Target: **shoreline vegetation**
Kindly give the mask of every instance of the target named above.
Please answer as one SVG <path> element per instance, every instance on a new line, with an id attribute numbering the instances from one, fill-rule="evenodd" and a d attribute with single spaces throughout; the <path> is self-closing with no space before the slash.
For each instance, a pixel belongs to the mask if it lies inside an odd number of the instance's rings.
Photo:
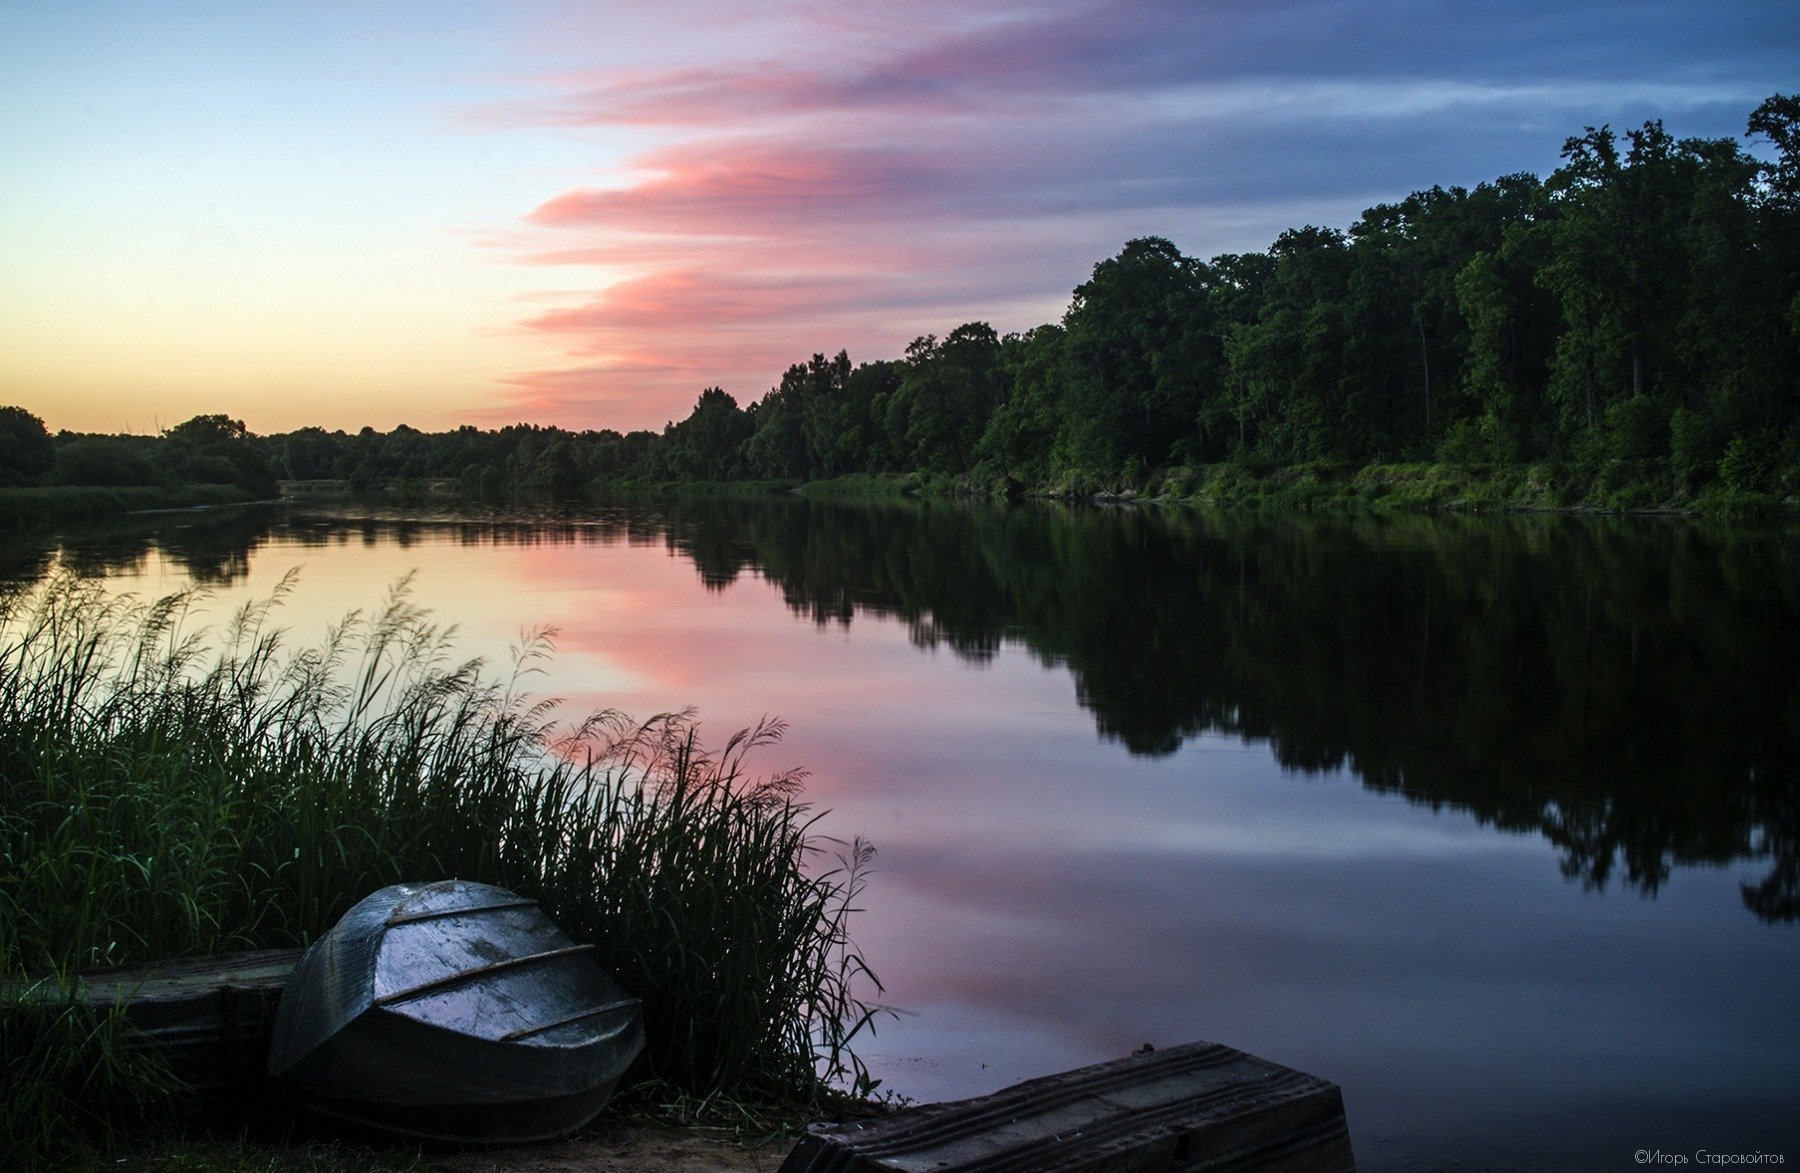
<path id="1" fill-rule="evenodd" d="M 781 479 L 738 481 L 616 481 L 594 486 L 577 498 L 510 496 L 497 500 L 466 495 L 457 481 L 445 478 L 382 477 L 359 483 L 333 478 L 278 482 L 274 494 L 257 495 L 229 485 L 200 484 L 159 487 L 104 488 L 90 486 L 0 487 L 0 532 L 137 513 L 226 508 L 253 504 L 359 501 L 398 505 L 596 503 L 619 500 L 692 497 L 752 499 L 783 494 L 839 503 L 874 502 L 911 497 L 1005 500 L 1035 499 L 1145 506 L 1478 514 L 1525 513 L 1649 515 L 1755 519 L 1800 515 L 1800 494 L 1779 494 L 1712 484 L 1697 494 L 1670 494 L 1646 482 L 1615 484 L 1580 467 L 1550 463 L 1513 467 L 1426 462 L 1360 465 L 1322 460 L 1289 467 L 1231 463 L 1152 470 L 1136 484 L 1119 483 L 1103 489 L 1080 483 L 1024 489 L 978 485 L 971 477 L 906 473 L 855 473 L 815 480 Z"/>
<path id="2" fill-rule="evenodd" d="M 292 647 L 273 621 L 292 580 L 211 628 L 195 591 L 148 601 L 107 597 L 96 584 L 59 574 L 0 602 L 0 976 L 10 984 L 98 965 L 310 942 L 367 892 L 397 881 L 452 876 L 504 885 L 533 898 L 644 1002 L 649 1041 L 619 1098 L 623 1111 L 712 1103 L 791 1113 L 874 1091 L 851 1046 L 877 1011 L 862 999 L 880 987 L 849 940 L 849 922 L 873 849 L 823 838 L 799 792 L 799 772 L 752 776 L 746 760 L 779 739 L 783 726 L 769 722 L 707 750 L 690 713 L 635 723 L 608 711 L 567 722 L 523 688 L 550 650 L 547 634 L 524 640 L 507 675 L 454 659 L 450 634 L 409 601 L 403 581 L 379 609 L 349 615 L 319 647 Z M 175 1119 L 179 1102 L 152 1061 L 121 1046 L 121 1021 L 42 1004 L 0 1014 L 7 1078 L 0 1093 L 0 1152 L 9 1168 L 51 1160 L 108 1163 L 111 1149 Z"/>
<path id="3" fill-rule="evenodd" d="M 169 486 L 96 486 L 0 487 L 0 529 L 114 516 L 126 513 L 206 508 L 246 504 L 265 499 L 228 484 L 186 484 Z"/>
<path id="4" fill-rule="evenodd" d="M 199 416 L 158 437 L 52 434 L 25 408 L 0 406 L 0 526 L 62 515 L 58 494 L 78 486 L 234 486 L 249 497 L 272 497 L 277 482 L 340 481 L 352 495 L 422 496 L 431 483 L 478 502 L 568 502 L 655 491 L 758 492 L 784 485 L 822 496 L 924 492 L 1433 509 L 1560 509 L 1764 514 L 1800 508 L 1800 96 L 1773 95 L 1748 115 L 1745 139 L 1762 144 L 1766 159 L 1733 139 L 1678 139 L 1654 121 L 1619 135 L 1605 125 L 1568 138 L 1552 175 L 1512 174 L 1470 188 L 1437 186 L 1367 210 L 1345 230 L 1306 226 L 1283 232 L 1265 252 L 1193 258 L 1157 236 L 1132 240 L 1076 288 L 1061 321 L 1002 335 L 980 320 L 914 339 L 899 359 L 853 363 L 845 350 L 790 365 L 777 386 L 746 407 L 718 386 L 703 390 L 689 415 L 658 430 L 568 429 L 521 424 L 494 430 L 343 432 L 314 427 L 259 437 L 224 415 Z"/>
<path id="5" fill-rule="evenodd" d="M 1691 497 L 1665 497 L 1640 486 L 1612 486 L 1579 468 L 1548 463 L 1518 467 L 1473 466 L 1433 462 L 1361 465 L 1324 461 L 1301 465 L 1265 467 L 1235 463 L 1156 470 L 1137 484 L 1098 489 L 1086 484 L 1000 494 L 965 477 L 905 473 L 857 473 L 816 480 L 614 482 L 596 488 L 581 501 L 598 502 L 678 498 L 751 499 L 790 494 L 817 501 L 844 503 L 889 501 L 906 498 L 955 498 L 998 501 L 1032 499 L 1143 506 L 1475 514 L 1494 513 L 1634 514 L 1748 519 L 1800 514 L 1800 497 L 1731 489 L 1717 485 Z M 500 504 L 467 497 L 454 480 L 383 478 L 354 489 L 348 481 L 327 479 L 281 483 L 281 499 L 289 503 L 359 501 L 391 505 Z M 532 498 L 510 500 L 513 504 L 532 504 Z"/>

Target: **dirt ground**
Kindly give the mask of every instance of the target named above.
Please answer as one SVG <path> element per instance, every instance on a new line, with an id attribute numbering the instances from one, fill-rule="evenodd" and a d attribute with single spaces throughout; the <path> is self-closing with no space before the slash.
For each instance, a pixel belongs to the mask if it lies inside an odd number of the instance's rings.
<path id="1" fill-rule="evenodd" d="M 438 1173 L 776 1173 L 796 1139 L 790 1136 L 758 1142 L 720 1130 L 669 1128 L 639 1124 L 622 1125 L 553 1144 L 463 1153 L 427 1155 L 421 1159 L 420 1168 Z"/>

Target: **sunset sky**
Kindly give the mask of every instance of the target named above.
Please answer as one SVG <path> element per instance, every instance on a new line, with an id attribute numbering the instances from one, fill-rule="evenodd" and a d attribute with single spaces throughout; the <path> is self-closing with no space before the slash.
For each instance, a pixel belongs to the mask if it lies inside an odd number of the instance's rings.
<path id="1" fill-rule="evenodd" d="M 1735 136 L 1762 97 L 1800 89 L 1800 7 L 1791 0 L 1474 0 L 1131 0 L 926 0 L 905 4 L 670 1 L 657 4 L 517 2 L 154 3 L 0 0 L 0 403 L 22 404 L 56 429 L 148 432 L 205 411 L 242 417 L 254 431 L 533 422 L 575 427 L 661 427 L 715 383 L 747 403 L 814 350 L 896 358 L 912 337 L 981 318 L 1004 332 L 1056 319 L 1091 266 L 1136 235 L 1166 235 L 1192 256 L 1264 248 L 1283 227 L 1348 224 L 1363 207 L 1436 183 L 1471 185 L 1507 172 L 1552 170 L 1562 138 L 1604 121 L 1619 129 L 1660 117 L 1676 135 Z"/>

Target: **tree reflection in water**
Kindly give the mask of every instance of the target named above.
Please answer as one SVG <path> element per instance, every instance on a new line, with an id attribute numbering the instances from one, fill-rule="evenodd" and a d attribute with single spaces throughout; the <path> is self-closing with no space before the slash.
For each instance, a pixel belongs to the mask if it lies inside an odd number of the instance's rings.
<path id="1" fill-rule="evenodd" d="M 913 501 L 848 506 L 795 499 L 636 503 L 571 515 L 338 516 L 249 510 L 203 524 L 192 514 L 121 525 L 65 541 L 61 560 L 85 574 L 138 565 L 153 545 L 201 583 L 228 582 L 247 571 L 249 552 L 275 532 L 304 541 L 409 541 L 423 529 L 451 526 L 463 543 L 658 542 L 690 559 L 704 584 L 718 590 L 753 572 L 778 587 L 788 607 L 822 625 L 850 625 L 860 613 L 901 619 L 917 644 L 984 661 L 1010 642 L 1069 672 L 1101 735 L 1136 755 L 1165 755 L 1207 731 L 1268 743 L 1284 767 L 1305 773 L 1348 768 L 1370 789 L 1464 811 L 1497 828 L 1542 834 L 1559 849 L 1565 875 L 1597 889 L 1616 881 L 1655 894 L 1676 865 L 1769 860 L 1767 878 L 1742 887 L 1744 906 L 1766 922 L 1800 918 L 1800 545 L 1788 530 L 1713 527 L 1666 519 L 1348 517 Z M 51 561 L 41 545 L 21 543 L 5 555 L 15 578 L 39 574 Z"/>

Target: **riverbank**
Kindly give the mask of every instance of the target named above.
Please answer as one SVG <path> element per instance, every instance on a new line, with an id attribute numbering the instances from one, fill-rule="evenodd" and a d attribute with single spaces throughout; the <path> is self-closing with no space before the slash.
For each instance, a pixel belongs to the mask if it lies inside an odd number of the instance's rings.
<path id="1" fill-rule="evenodd" d="M 640 482 L 607 481 L 590 487 L 590 493 L 605 500 L 677 497 L 754 497 L 788 493 L 824 502 L 875 503 L 911 498 L 1035 499 L 1159 505 L 1344 512 L 1641 514 L 1750 519 L 1800 513 L 1800 499 L 1712 484 L 1692 494 L 1668 482 L 1655 468 L 1614 462 L 1597 470 L 1574 464 L 1543 463 L 1515 466 L 1423 462 L 1372 464 L 1320 462 L 1281 466 L 1225 462 L 1146 471 L 1133 477 L 1102 478 L 1081 473 L 1030 485 L 1006 477 L 934 473 L 856 473 L 810 481 Z"/>
<path id="2" fill-rule="evenodd" d="M 1570 465 L 1488 466 L 1428 462 L 1362 465 L 1322 463 L 1280 466 L 1223 463 L 1156 470 L 1131 479 L 1069 475 L 1057 481 L 1026 486 L 1010 479 L 927 473 L 859 473 L 817 480 L 598 482 L 588 487 L 586 500 L 758 498 L 791 493 L 816 501 L 851 503 L 926 498 L 1089 500 L 1105 503 L 1291 510 L 1444 513 L 1538 513 L 1671 515 L 1747 519 L 1800 514 L 1800 499 L 1712 485 L 1690 495 L 1639 471 L 1606 469 L 1597 472 Z M 139 511 L 244 504 L 253 496 L 229 485 L 192 485 L 169 488 L 79 486 L 0 489 L 0 531 Z M 393 505 L 468 503 L 455 480 L 441 479 L 383 479 L 362 485 L 339 479 L 281 482 L 281 500 L 293 502 L 369 501 Z"/>
<path id="3" fill-rule="evenodd" d="M 221 484 L 192 484 L 172 486 L 102 486 L 0 487 L 0 531 L 140 511 L 232 505 L 255 501 L 255 495 L 236 486 Z"/>
<path id="4" fill-rule="evenodd" d="M 1437 512 L 1506 512 L 1643 513 L 1747 517 L 1764 516 L 1800 506 L 1769 494 L 1735 491 L 1718 485 L 1691 496 L 1641 470 L 1606 468 L 1597 472 L 1570 465 L 1491 466 L 1430 463 L 1343 465 L 1319 464 L 1262 468 L 1225 464 L 1176 469 L 1144 487 L 1152 498 L 1219 506 L 1240 505 L 1309 509 L 1358 509 Z"/>
<path id="5" fill-rule="evenodd" d="M 1268 509 L 1398 512 L 1651 514 L 1751 518 L 1800 513 L 1800 499 L 1712 486 L 1690 496 L 1635 470 L 1604 469 L 1596 473 L 1569 465 L 1489 466 L 1428 462 L 1366 465 L 1322 463 L 1276 466 L 1223 463 L 1158 470 L 1130 479 L 1103 480 L 1073 474 L 1056 482 L 1026 486 L 1013 481 L 917 474 L 860 474 L 805 483 L 793 490 L 813 500 L 878 501 L 905 497 L 964 496 L 996 499 L 1019 498 Z"/>

